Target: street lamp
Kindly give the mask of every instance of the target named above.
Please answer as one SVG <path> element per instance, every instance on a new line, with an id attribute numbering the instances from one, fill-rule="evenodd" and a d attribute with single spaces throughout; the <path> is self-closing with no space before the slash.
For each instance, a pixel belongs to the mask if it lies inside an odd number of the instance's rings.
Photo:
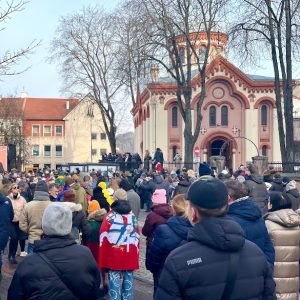
<path id="1" fill-rule="evenodd" d="M 253 144 L 257 151 L 257 156 L 261 156 L 259 154 L 259 150 L 257 146 L 253 141 L 248 138 L 244 137 L 239 134 L 241 134 L 240 129 L 235 126 L 232 128 L 232 132 L 235 134 L 238 134 L 238 136 L 234 138 L 241 138 L 247 140 Z"/>

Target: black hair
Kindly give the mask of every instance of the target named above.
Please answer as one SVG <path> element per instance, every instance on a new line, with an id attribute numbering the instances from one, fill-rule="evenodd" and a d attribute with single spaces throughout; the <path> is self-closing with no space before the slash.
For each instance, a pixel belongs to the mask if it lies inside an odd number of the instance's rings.
<path id="1" fill-rule="evenodd" d="M 290 199 L 286 197 L 283 197 L 281 193 L 279 192 L 272 192 L 270 195 L 270 200 L 269 200 L 272 207 L 273 208 L 269 209 L 270 212 L 275 211 L 282 209 L 288 209 L 292 208 L 292 204 Z"/>

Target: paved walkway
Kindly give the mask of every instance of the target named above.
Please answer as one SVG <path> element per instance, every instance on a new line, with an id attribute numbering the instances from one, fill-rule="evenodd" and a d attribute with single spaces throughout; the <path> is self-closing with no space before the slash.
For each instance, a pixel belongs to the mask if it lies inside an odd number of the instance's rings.
<path id="1" fill-rule="evenodd" d="M 146 241 L 143 235 L 141 235 L 140 261 L 140 269 L 133 274 L 135 274 L 134 293 L 134 300 L 153 300 L 153 295 L 152 293 L 153 289 L 153 285 L 152 274 L 146 270 L 145 265 L 145 255 Z M 0 300 L 6 300 L 7 296 L 7 292 L 14 273 L 16 269 L 17 265 L 10 265 L 7 260 L 7 253 L 3 254 L 4 263 L 2 269 L 3 279 L 0 283 Z M 140 228 L 142 228 L 147 214 L 142 210 L 140 214 L 139 223 Z M 19 263 L 24 259 L 20 257 L 17 257 L 17 260 Z"/>

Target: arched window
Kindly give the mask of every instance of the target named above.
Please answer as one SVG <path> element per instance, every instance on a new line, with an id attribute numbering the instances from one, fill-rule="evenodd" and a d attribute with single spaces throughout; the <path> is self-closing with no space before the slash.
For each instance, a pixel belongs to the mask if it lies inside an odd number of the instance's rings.
<path id="1" fill-rule="evenodd" d="M 203 62 L 205 58 L 206 50 L 207 49 L 206 46 L 202 45 L 201 47 L 200 45 L 199 54 L 199 61 L 202 62 Z"/>
<path id="2" fill-rule="evenodd" d="M 268 106 L 265 104 L 261 106 L 261 125 L 263 126 L 267 126 L 268 120 L 267 113 L 268 115 Z"/>
<path id="3" fill-rule="evenodd" d="M 267 146 L 263 146 L 262 149 L 262 156 L 267 156 Z"/>
<path id="4" fill-rule="evenodd" d="M 228 107 L 226 106 L 222 106 L 221 109 L 221 125 L 224 126 L 228 126 Z"/>
<path id="5" fill-rule="evenodd" d="M 172 127 L 174 128 L 178 127 L 178 110 L 176 106 L 173 106 L 172 109 Z"/>
<path id="6" fill-rule="evenodd" d="M 182 64 L 186 63 L 185 62 L 185 49 L 184 48 L 180 48 L 179 53 L 179 55 L 181 63 Z"/>
<path id="7" fill-rule="evenodd" d="M 216 108 L 215 106 L 211 106 L 209 110 L 209 125 L 212 126 L 216 126 Z"/>

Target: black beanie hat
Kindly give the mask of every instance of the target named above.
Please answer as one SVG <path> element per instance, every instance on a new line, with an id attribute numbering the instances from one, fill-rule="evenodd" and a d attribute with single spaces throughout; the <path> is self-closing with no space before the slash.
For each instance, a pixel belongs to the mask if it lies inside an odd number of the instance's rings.
<path id="1" fill-rule="evenodd" d="M 218 179 L 213 178 L 206 180 L 198 180 L 193 183 L 186 194 L 186 199 L 190 201 L 201 208 L 210 209 L 216 209 L 221 208 L 227 205 L 228 201 L 228 192 L 226 187 L 223 182 Z"/>
<path id="2" fill-rule="evenodd" d="M 36 184 L 35 191 L 36 193 L 36 191 L 40 191 L 47 192 L 48 194 L 49 188 L 48 190 L 48 186 L 45 181 L 41 180 Z"/>
<path id="3" fill-rule="evenodd" d="M 199 176 L 210 175 L 211 175 L 211 170 L 210 165 L 205 162 L 204 163 L 200 163 L 199 170 Z"/>

